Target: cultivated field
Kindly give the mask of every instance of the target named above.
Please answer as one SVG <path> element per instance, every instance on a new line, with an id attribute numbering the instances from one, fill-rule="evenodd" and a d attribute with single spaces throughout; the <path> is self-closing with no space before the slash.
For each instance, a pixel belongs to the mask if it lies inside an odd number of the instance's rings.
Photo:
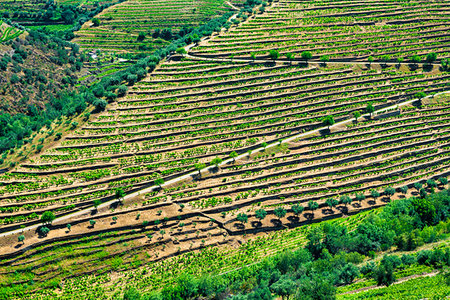
<path id="1" fill-rule="evenodd" d="M 96 18 L 100 20 L 100 26 L 93 26 L 93 22 L 87 22 L 77 34 L 74 42 L 79 44 L 85 49 L 99 50 L 107 52 L 136 54 L 137 53 L 151 53 L 156 49 L 168 45 L 171 37 L 167 35 L 152 37 L 157 29 L 170 29 L 175 36 L 182 28 L 191 28 L 199 25 L 232 9 L 224 0 L 178 1 L 171 1 L 169 5 L 168 1 L 148 0 L 144 1 L 126 1 L 103 11 Z M 140 38 L 139 34 L 144 34 Z"/>
<path id="2" fill-rule="evenodd" d="M 181 266 L 189 271 L 224 272 L 302 243 L 311 225 L 302 225 L 333 218 L 351 228 L 368 214 L 376 214 L 376 210 L 355 214 L 419 192 L 423 187 L 429 191 L 446 187 L 444 179 L 450 176 L 450 104 L 448 91 L 450 75 L 439 62 L 449 57 L 448 1 L 416 1 L 400 4 L 396 1 L 301 1 L 279 0 L 240 24 L 186 48 L 188 53 L 163 62 L 144 79 L 129 88 L 127 94 L 108 106 L 105 112 L 96 115 L 12 170 L 0 176 L 0 231 L 15 233 L 0 237 L 2 264 L 7 267 L 0 285 L 5 286 L 33 281 L 46 286 L 57 285 L 61 279 L 94 273 L 102 276 L 68 280 L 63 289 L 68 297 L 107 299 L 124 284 L 133 282 L 142 289 L 153 290 L 171 282 Z M 135 42 L 139 31 L 148 33 L 156 26 L 180 28 L 172 21 L 181 8 L 186 9 L 186 21 L 194 16 L 193 26 L 216 14 L 217 2 L 203 2 L 195 14 L 185 2 L 167 8 L 170 17 L 155 8 L 160 2 L 148 1 L 148 6 L 127 1 L 101 12 L 101 27 L 85 26 L 77 40 L 84 47 L 113 51 L 139 51 L 139 43 Z M 58 217 L 47 234 L 36 234 L 43 211 L 52 211 Z M 17 243 L 20 227 L 35 225 L 24 233 L 25 243 Z M 113 277 L 117 285 L 98 287 Z M 135 20 L 125 16 L 134 9 Z M 207 264 L 214 258 L 214 267 Z"/>

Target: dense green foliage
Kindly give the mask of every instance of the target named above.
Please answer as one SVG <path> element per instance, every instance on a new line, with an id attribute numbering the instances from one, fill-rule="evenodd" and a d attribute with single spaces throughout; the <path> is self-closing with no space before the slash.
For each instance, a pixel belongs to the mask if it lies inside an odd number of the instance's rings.
<path id="1" fill-rule="evenodd" d="M 94 6 L 88 7 L 81 5 L 76 5 L 60 4 L 52 0 L 50 1 L 41 1 L 41 4 L 37 3 L 33 6 L 22 6 L 19 2 L 15 5 L 11 5 L 6 7 L 1 16 L 6 21 L 11 24 L 14 22 L 26 26 L 38 24 L 43 24 L 43 31 L 50 33 L 45 27 L 45 25 L 59 24 L 72 25 L 69 29 L 54 31 L 51 33 L 69 41 L 75 37 L 73 32 L 79 30 L 83 24 L 106 8 L 117 3 L 114 1 L 100 5 L 98 3 Z M 25 8 L 27 7 L 31 8 L 28 10 Z"/>
<path id="2" fill-rule="evenodd" d="M 32 132 L 38 130 L 43 126 L 50 126 L 52 120 L 64 115 L 71 116 L 83 112 L 86 108 L 86 104 L 90 97 L 84 93 L 76 93 L 68 91 L 59 91 L 54 94 L 50 92 L 43 97 L 49 98 L 45 108 L 41 109 L 35 105 L 28 105 L 26 109 L 26 114 L 19 114 L 11 115 L 6 113 L 0 114 L 0 153 L 13 147 L 22 145 L 26 141 L 25 138 L 31 135 Z M 69 43 L 57 37 L 48 35 L 35 31 L 30 31 L 25 41 L 35 48 L 50 54 L 50 60 L 57 65 L 64 65 L 68 64 L 72 67 L 65 73 L 75 71 L 81 68 L 83 56 L 79 54 L 77 45 Z M 11 76 L 11 84 L 16 84 L 20 83 L 23 86 L 37 86 L 37 89 L 44 93 L 55 89 L 55 84 L 41 72 L 37 69 L 31 70 L 22 65 L 24 59 L 27 57 L 28 53 L 20 43 L 10 42 L 15 51 L 12 57 L 6 55 L 0 58 L 0 69 L 18 73 L 23 70 L 24 76 Z M 72 76 L 66 76 L 67 86 L 73 85 Z M 28 99 L 26 94 L 24 100 Z"/>

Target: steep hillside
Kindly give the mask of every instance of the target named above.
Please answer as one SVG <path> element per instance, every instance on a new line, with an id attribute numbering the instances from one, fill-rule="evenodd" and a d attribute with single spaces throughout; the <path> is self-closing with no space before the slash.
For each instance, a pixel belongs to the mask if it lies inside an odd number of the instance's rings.
<path id="1" fill-rule="evenodd" d="M 56 39 L 52 41 L 43 35 L 35 32 L 31 34 L 24 34 L 19 37 L 0 44 L 0 96 L 2 99 L 0 106 L 0 112 L 4 112 L 14 114 L 19 112 L 24 113 L 28 113 L 35 109 L 43 109 L 48 102 L 62 92 L 67 92 L 72 90 L 77 79 L 76 72 L 81 70 L 83 58 L 79 56 L 77 47 L 69 48 L 61 41 L 58 43 Z"/>

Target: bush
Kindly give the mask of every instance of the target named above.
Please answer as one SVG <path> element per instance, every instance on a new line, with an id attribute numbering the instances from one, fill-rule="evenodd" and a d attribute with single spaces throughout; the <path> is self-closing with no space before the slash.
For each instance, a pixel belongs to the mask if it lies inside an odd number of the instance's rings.
<path id="1" fill-rule="evenodd" d="M 430 225 L 434 223 L 436 216 L 436 210 L 432 203 L 427 199 L 419 198 L 414 198 L 411 203 L 414 211 L 418 216 L 422 222 L 422 223 L 426 225 Z"/>
<path id="2" fill-rule="evenodd" d="M 20 80 L 20 79 L 16 74 L 12 74 L 11 78 L 10 79 L 11 84 L 15 84 L 19 82 Z"/>
<path id="3" fill-rule="evenodd" d="M 304 60 L 308 60 L 312 58 L 312 53 L 309 51 L 303 51 L 301 54 L 301 56 Z"/>
<path id="4" fill-rule="evenodd" d="M 138 76 L 134 74 L 129 74 L 127 77 L 128 84 L 131 85 L 132 85 L 137 82 L 138 78 Z"/>
<path id="5" fill-rule="evenodd" d="M 54 221 L 56 217 L 53 212 L 49 211 L 45 211 L 41 216 L 41 222 L 45 224 L 50 224 Z"/>
<path id="6" fill-rule="evenodd" d="M 279 56 L 279 52 L 276 50 L 270 50 L 269 53 L 269 57 L 273 60 L 274 60 L 278 59 L 280 55 Z"/>
<path id="7" fill-rule="evenodd" d="M 117 89 L 117 95 L 120 97 L 124 96 L 128 90 L 128 87 L 124 85 L 120 85 Z"/>
<path id="8" fill-rule="evenodd" d="M 365 264 L 361 267 L 360 271 L 363 275 L 367 275 L 372 273 L 376 268 L 375 262 L 371 261 Z"/>
<path id="9" fill-rule="evenodd" d="M 176 50 L 176 54 L 177 53 L 181 55 L 186 54 L 187 52 L 184 47 L 180 47 Z"/>
<path id="10" fill-rule="evenodd" d="M 126 290 L 123 296 L 123 300 L 140 300 L 141 298 L 141 296 L 139 292 L 134 288 L 131 288 Z"/>
<path id="11" fill-rule="evenodd" d="M 344 266 L 339 275 L 339 278 L 341 282 L 345 284 L 349 284 L 353 282 L 353 281 L 359 274 L 359 270 L 354 264 L 350 263 L 349 263 Z"/>
<path id="12" fill-rule="evenodd" d="M 42 226 L 39 230 L 39 233 L 43 236 L 47 236 L 50 230 L 48 227 L 43 226 L 43 228 Z"/>
<path id="13" fill-rule="evenodd" d="M 434 62 L 437 58 L 437 54 L 434 52 L 430 52 L 432 53 L 427 54 L 426 60 L 429 64 L 430 63 Z"/>
<path id="14" fill-rule="evenodd" d="M 416 259 L 415 256 L 408 254 L 404 254 L 403 256 L 402 254 L 401 260 L 403 265 L 411 265 L 415 263 L 416 263 Z"/>
<path id="15" fill-rule="evenodd" d="M 93 18 L 92 20 L 93 26 L 99 26 L 101 22 L 100 21 L 98 18 Z"/>
<path id="16" fill-rule="evenodd" d="M 394 273 L 394 266 L 393 266 L 391 261 L 384 261 L 384 259 L 376 269 L 373 274 L 374 279 L 376 280 L 378 285 L 383 285 L 388 286 L 395 282 L 396 279 Z"/>
<path id="17" fill-rule="evenodd" d="M 98 112 L 104 111 L 107 105 L 107 102 L 103 99 L 97 99 L 94 104 L 95 106 L 95 111 Z"/>

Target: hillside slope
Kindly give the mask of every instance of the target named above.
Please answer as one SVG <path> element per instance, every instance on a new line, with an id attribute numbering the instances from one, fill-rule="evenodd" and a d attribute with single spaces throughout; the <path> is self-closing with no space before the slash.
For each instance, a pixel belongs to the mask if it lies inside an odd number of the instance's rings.
<path id="1" fill-rule="evenodd" d="M 448 186 L 450 171 L 450 105 L 448 94 L 450 75 L 444 63 L 449 58 L 448 1 L 413 1 L 407 5 L 390 0 L 345 2 L 334 0 L 316 2 L 297 0 L 282 0 L 258 6 L 253 14 L 240 13 L 243 23 L 230 26 L 184 48 L 177 48 L 178 55 L 162 60 L 156 68 L 141 60 L 132 73 L 114 77 L 107 89 L 99 85 L 95 92 L 110 99 L 105 110 L 88 117 L 86 122 L 66 124 L 67 133 L 58 138 L 0 176 L 0 249 L 5 266 L 15 264 L 7 271 L 2 287 L 28 289 L 31 283 L 40 288 L 56 288 L 63 284 L 64 296 L 85 299 L 102 293 L 86 284 L 90 279 L 102 286 L 113 277 L 123 282 L 135 284 L 147 292 L 173 284 L 180 271 L 224 272 L 305 242 L 305 225 L 335 218 L 337 222 L 349 223 L 348 232 L 367 214 L 352 215 L 412 196 L 424 197 Z M 114 298 L 116 286 L 105 286 L 111 293 L 103 298 Z M 106 51 L 116 51 L 113 46 L 128 48 L 117 40 Z M 384 249 L 385 241 L 378 241 L 376 250 Z M 130 46 L 139 38 L 130 34 Z M 117 20 L 126 28 L 126 17 Z M 89 295 L 77 295 L 76 288 Z M 363 244 L 356 244 L 355 251 L 362 249 Z M 51 129 L 41 131 L 51 136 Z"/>
<path id="2" fill-rule="evenodd" d="M 34 109 L 43 109 L 48 102 L 62 92 L 67 92 L 72 90 L 77 79 L 76 72 L 82 68 L 82 58 L 79 56 L 77 47 L 67 48 L 62 41 L 55 40 L 51 41 L 43 35 L 36 33 L 25 34 L 12 40 L 7 41 L 0 44 L 0 96 L 2 99 L 0 106 L 0 112 L 15 114 L 19 112 L 24 113 L 28 113 Z"/>

